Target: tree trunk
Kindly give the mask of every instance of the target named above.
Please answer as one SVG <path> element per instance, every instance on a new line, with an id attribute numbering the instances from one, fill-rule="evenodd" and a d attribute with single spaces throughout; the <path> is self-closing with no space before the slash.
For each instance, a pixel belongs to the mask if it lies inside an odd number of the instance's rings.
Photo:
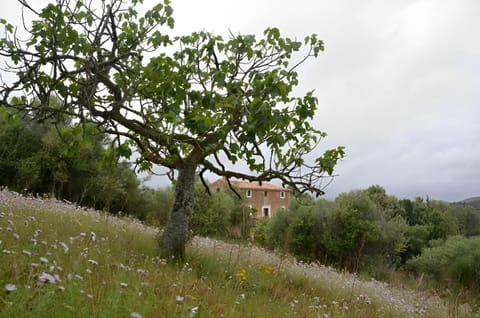
<path id="1" fill-rule="evenodd" d="M 185 257 L 185 246 L 187 242 L 188 236 L 189 223 L 193 212 L 194 192 L 194 183 L 196 167 L 195 165 L 189 165 L 179 170 L 179 174 L 176 184 L 176 193 L 175 200 L 167 224 L 160 242 L 160 246 L 162 250 L 168 258 L 180 261 L 183 261 Z"/>

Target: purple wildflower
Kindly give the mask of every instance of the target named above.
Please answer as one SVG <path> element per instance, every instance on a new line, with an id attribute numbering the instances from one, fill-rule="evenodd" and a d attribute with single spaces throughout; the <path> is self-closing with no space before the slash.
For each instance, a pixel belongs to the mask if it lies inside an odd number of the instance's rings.
<path id="1" fill-rule="evenodd" d="M 43 272 L 42 273 L 39 277 L 38 280 L 39 285 L 42 285 L 47 282 L 53 284 L 57 283 L 55 277 L 47 273 Z"/>

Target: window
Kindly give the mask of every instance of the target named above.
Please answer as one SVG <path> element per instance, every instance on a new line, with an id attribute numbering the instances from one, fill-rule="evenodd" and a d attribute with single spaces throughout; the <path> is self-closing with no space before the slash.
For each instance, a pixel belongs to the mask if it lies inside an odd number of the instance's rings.
<path id="1" fill-rule="evenodd" d="M 281 191 L 280 194 L 280 198 L 283 199 L 285 198 L 285 191 Z"/>
<path id="2" fill-rule="evenodd" d="M 252 190 L 248 189 L 250 190 L 246 190 L 246 196 L 247 198 L 251 198 L 252 196 Z"/>
<path id="3" fill-rule="evenodd" d="M 267 197 L 268 196 L 268 192 L 266 191 L 264 191 L 264 196 Z"/>
<path id="4" fill-rule="evenodd" d="M 265 217 L 269 217 L 270 215 L 270 208 L 268 207 L 263 207 L 263 216 Z"/>

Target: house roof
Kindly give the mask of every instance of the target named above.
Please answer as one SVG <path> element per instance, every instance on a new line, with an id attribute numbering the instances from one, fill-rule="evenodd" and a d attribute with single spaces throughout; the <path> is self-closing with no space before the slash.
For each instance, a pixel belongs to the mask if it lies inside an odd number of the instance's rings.
<path id="1" fill-rule="evenodd" d="M 267 182 L 263 182 L 262 181 L 261 186 L 259 182 L 242 181 L 231 181 L 232 185 L 236 186 L 240 189 L 262 190 L 277 191 L 287 191 L 291 192 L 291 190 L 290 189 L 275 185 L 271 183 Z M 226 180 L 222 179 L 218 179 L 215 183 L 219 182 L 226 183 Z"/>

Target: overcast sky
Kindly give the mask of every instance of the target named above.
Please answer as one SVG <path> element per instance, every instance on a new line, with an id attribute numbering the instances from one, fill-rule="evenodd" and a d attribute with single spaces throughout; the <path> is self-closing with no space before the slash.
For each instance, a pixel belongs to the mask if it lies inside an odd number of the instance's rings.
<path id="1" fill-rule="evenodd" d="M 282 34 L 299 39 L 316 32 L 324 41 L 326 49 L 318 59 L 308 61 L 300 71 L 300 91 L 314 89 L 320 102 L 314 125 L 329 134 L 319 149 L 319 154 L 326 148 L 341 145 L 346 147 L 347 157 L 336 167 L 338 176 L 326 190 L 326 197 L 331 199 L 340 193 L 377 184 L 399 198 L 429 197 L 435 199 L 455 201 L 480 194 L 480 0 L 398 0 L 394 1 L 322 0 L 272 0 L 214 0 L 190 1 L 172 0 L 176 22 L 175 33 L 181 34 L 201 30 L 227 35 L 229 30 L 235 33 L 260 34 L 267 27 L 277 26 Z M 10 16 L 9 11 L 19 4 L 14 0 L 3 0 L 2 5 L 8 4 L 4 16 Z"/>

